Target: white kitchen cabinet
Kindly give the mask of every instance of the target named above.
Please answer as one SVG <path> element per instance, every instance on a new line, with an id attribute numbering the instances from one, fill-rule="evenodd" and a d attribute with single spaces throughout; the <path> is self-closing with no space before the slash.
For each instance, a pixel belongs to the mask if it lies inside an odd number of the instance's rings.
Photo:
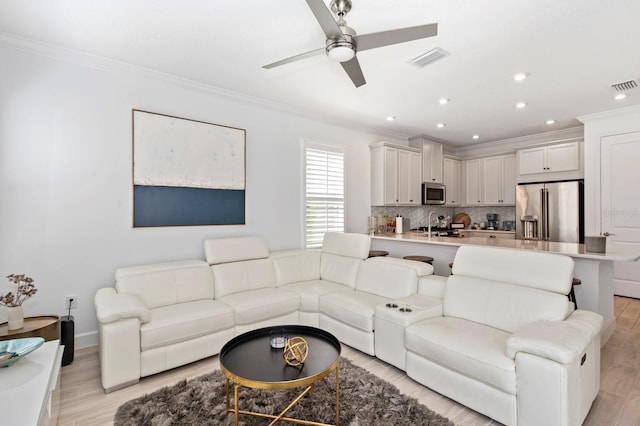
<path id="1" fill-rule="evenodd" d="M 446 205 L 453 206 L 462 204 L 460 185 L 461 177 L 460 160 L 448 158 L 444 158 L 443 163 L 443 180 L 446 190 Z"/>
<path id="2" fill-rule="evenodd" d="M 505 155 L 467 160 L 464 161 L 464 167 L 465 175 L 464 179 L 465 185 L 464 204 L 470 206 L 506 206 L 515 205 L 515 187 L 517 183 L 516 166 L 516 154 Z"/>
<path id="3" fill-rule="evenodd" d="M 477 205 L 482 205 L 483 202 L 482 197 L 482 174 L 481 159 L 473 159 L 464 161 L 465 167 L 465 204 L 470 206 Z"/>
<path id="4" fill-rule="evenodd" d="M 417 205 L 421 204 L 421 162 L 422 158 L 420 153 L 401 149 L 398 149 L 398 166 L 397 203 L 405 205 Z"/>
<path id="5" fill-rule="evenodd" d="M 421 150 L 409 147 L 405 147 L 384 142 L 379 142 L 371 145 L 371 201 L 373 206 L 392 205 L 421 205 L 421 184 L 422 180 L 421 171 Z"/>
<path id="6" fill-rule="evenodd" d="M 443 143 L 433 141 L 421 136 L 409 138 L 409 144 L 413 147 L 418 148 L 422 150 L 422 177 L 424 182 L 428 182 L 443 183 L 444 176 L 443 175 Z"/>
<path id="7" fill-rule="evenodd" d="M 486 158 L 482 159 L 482 173 L 483 177 L 482 184 L 482 201 L 484 205 L 515 205 L 515 187 L 517 183 L 516 170 L 516 154 L 506 155 Z"/>
<path id="8" fill-rule="evenodd" d="M 583 177 L 582 170 L 582 146 L 580 142 L 565 143 L 520 150 L 518 151 L 519 181 L 552 180 L 579 179 Z"/>

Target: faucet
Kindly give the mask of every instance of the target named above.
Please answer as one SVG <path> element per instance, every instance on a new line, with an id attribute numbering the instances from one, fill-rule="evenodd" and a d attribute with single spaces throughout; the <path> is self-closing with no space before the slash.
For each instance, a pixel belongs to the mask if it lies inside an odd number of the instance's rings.
<path id="1" fill-rule="evenodd" d="M 431 237 L 431 229 L 432 219 L 432 215 L 435 215 L 436 213 L 435 211 L 431 211 L 428 216 L 428 237 Z"/>

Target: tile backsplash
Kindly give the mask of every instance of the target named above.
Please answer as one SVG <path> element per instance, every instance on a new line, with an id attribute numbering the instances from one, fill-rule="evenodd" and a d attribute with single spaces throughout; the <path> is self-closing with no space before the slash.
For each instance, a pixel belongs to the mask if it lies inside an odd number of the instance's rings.
<path id="1" fill-rule="evenodd" d="M 392 207 L 387 207 L 375 206 L 371 208 L 371 216 L 382 216 L 386 214 L 392 217 L 400 216 L 409 218 L 411 228 L 416 228 L 422 226 L 427 226 L 428 214 L 434 210 L 436 218 L 441 215 L 445 217 L 449 216 L 451 220 L 459 213 L 466 213 L 470 216 L 472 225 L 473 223 L 486 222 L 488 213 L 497 213 L 499 216 L 499 221 L 500 229 L 502 229 L 502 221 L 515 221 L 515 207 L 455 207 L 433 206 Z M 434 219 L 432 226 L 436 226 L 436 220 Z"/>

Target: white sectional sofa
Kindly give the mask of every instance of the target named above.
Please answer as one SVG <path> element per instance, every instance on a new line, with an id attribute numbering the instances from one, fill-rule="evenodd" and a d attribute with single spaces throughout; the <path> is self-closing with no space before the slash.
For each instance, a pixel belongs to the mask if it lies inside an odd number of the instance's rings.
<path id="1" fill-rule="evenodd" d="M 204 245 L 205 259 L 121 268 L 116 271 L 116 286 L 98 290 L 94 301 L 99 322 L 102 385 L 107 392 L 135 383 L 139 378 L 217 354 L 227 340 L 245 331 L 269 325 L 301 324 L 319 327 L 332 333 L 342 342 L 400 368 L 417 381 L 503 423 L 517 425 L 549 424 L 576 425 L 583 421 L 599 389 L 599 336 L 602 319 L 597 313 L 575 310 L 566 297 L 571 285 L 573 262 L 569 257 L 524 251 L 477 247 L 460 247 L 451 278 L 434 276 L 430 264 L 392 258 L 367 258 L 370 242 L 367 235 L 327 233 L 322 249 L 269 252 L 261 238 L 251 237 L 207 240 Z"/>

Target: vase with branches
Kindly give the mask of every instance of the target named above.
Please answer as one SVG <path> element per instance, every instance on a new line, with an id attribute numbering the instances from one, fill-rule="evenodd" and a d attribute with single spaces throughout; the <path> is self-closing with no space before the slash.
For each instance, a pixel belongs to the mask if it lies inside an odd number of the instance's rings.
<path id="1" fill-rule="evenodd" d="M 8 328 L 11 330 L 22 328 L 24 321 L 24 317 L 22 305 L 25 301 L 37 293 L 33 279 L 23 274 L 12 274 L 7 276 L 7 279 L 16 286 L 15 294 L 11 290 L 5 294 L 0 294 L 0 305 L 8 308 Z"/>

